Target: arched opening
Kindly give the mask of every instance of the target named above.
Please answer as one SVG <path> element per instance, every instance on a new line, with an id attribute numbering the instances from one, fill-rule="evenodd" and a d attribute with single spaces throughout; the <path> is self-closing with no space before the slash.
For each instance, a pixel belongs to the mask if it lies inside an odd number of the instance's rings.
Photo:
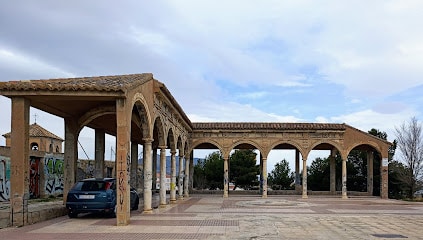
<path id="1" fill-rule="evenodd" d="M 380 153 L 373 146 L 365 144 L 361 144 L 353 148 L 349 153 L 347 159 L 347 189 L 349 194 L 358 195 L 363 195 L 380 196 L 381 172 L 381 168 L 382 158 Z"/>
<path id="2" fill-rule="evenodd" d="M 39 146 L 38 143 L 34 142 L 33 141 L 30 145 L 30 149 L 34 151 L 38 151 L 39 150 Z"/>
<path id="3" fill-rule="evenodd" d="M 268 155 L 268 166 L 267 164 L 268 172 L 268 180 L 269 194 L 299 194 L 301 191 L 302 177 L 302 155 L 299 147 L 294 145 L 294 143 L 281 142 L 274 146 L 271 150 Z"/>

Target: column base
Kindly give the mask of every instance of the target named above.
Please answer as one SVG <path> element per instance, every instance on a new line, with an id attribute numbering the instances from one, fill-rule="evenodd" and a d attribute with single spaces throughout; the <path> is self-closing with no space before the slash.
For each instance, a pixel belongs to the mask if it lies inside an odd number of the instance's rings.
<path id="1" fill-rule="evenodd" d="M 302 195 L 302 199 L 308 199 L 308 195 Z"/>
<path id="2" fill-rule="evenodd" d="M 342 199 L 348 199 L 348 196 L 346 195 L 342 195 Z"/>
<path id="3" fill-rule="evenodd" d="M 159 208 L 166 208 L 167 206 L 167 204 L 161 204 L 160 203 Z"/>
<path id="4" fill-rule="evenodd" d="M 148 214 L 152 214 L 153 213 L 153 209 L 149 209 L 151 210 L 143 210 L 143 213 Z"/>
<path id="5" fill-rule="evenodd" d="M 179 200 L 183 200 L 185 198 L 183 196 L 179 196 L 178 199 Z"/>

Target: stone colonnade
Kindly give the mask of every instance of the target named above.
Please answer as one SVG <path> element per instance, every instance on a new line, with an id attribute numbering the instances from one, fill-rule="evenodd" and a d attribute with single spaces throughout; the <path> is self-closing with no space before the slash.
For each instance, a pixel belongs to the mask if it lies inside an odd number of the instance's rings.
<path id="1" fill-rule="evenodd" d="M 104 156 L 105 132 L 116 137 L 116 143 L 117 215 L 117 225 L 128 225 L 130 217 L 130 182 L 138 182 L 137 167 L 138 145 L 143 144 L 143 184 L 144 212 L 152 212 L 152 191 L 155 187 L 154 169 L 157 165 L 157 148 L 161 153 L 161 185 L 166 176 L 164 156 L 167 149 L 171 151 L 171 202 L 189 196 L 190 179 L 192 182 L 192 150 L 197 149 L 207 149 L 211 146 L 221 151 L 224 161 L 223 180 L 225 184 L 223 197 L 228 197 L 229 171 L 229 154 L 231 150 L 246 146 L 260 151 L 263 180 L 263 197 L 267 197 L 267 156 L 272 149 L 298 149 L 296 160 L 296 187 L 299 188 L 300 175 L 299 170 L 302 157 L 302 197 L 307 198 L 307 158 L 310 151 L 314 149 L 337 150 L 342 157 L 342 197 L 347 197 L 346 180 L 346 160 L 350 151 L 363 146 L 370 147 L 382 156 L 381 173 L 381 198 L 388 198 L 388 150 L 390 143 L 370 135 L 345 124 L 293 123 L 192 123 L 164 84 L 154 79 L 151 73 L 81 78 L 21 81 L 0 82 L 0 94 L 10 98 L 12 102 L 11 128 L 11 192 L 12 222 L 14 226 L 25 226 L 28 212 L 29 154 L 29 108 L 34 107 L 64 119 L 65 140 L 64 147 L 64 202 L 66 202 L 66 194 L 75 183 L 78 154 L 78 136 L 83 127 L 95 128 L 95 177 L 101 177 L 104 173 Z M 160 191 L 160 205 L 166 205 L 165 192 Z M 179 174 L 176 173 L 176 153 L 179 157 Z M 335 183 L 331 180 L 331 191 L 335 191 Z M 176 196 L 176 180 L 178 176 L 178 196 Z M 372 185 L 373 178 L 369 176 L 368 185 Z M 372 168 L 371 158 L 367 167 Z"/>

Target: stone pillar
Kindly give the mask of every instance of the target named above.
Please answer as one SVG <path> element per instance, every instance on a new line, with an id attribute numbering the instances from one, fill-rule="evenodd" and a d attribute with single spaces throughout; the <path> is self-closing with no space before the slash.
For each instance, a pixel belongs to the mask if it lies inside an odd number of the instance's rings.
<path id="1" fill-rule="evenodd" d="M 116 162 L 117 186 L 116 191 L 117 197 L 116 212 L 117 226 L 125 226 L 129 224 L 130 220 L 130 191 L 129 182 L 130 176 L 129 167 L 130 155 L 129 151 L 130 147 L 130 123 L 131 119 L 127 117 L 130 116 L 128 113 L 126 101 L 125 99 L 116 99 L 116 112 L 117 134 L 116 138 L 117 146 L 117 152 L 116 150 L 117 157 Z"/>
<path id="2" fill-rule="evenodd" d="M 166 146 L 161 146 L 159 147 L 160 149 L 160 206 L 163 207 L 167 204 L 166 199 Z"/>
<path id="3" fill-rule="evenodd" d="M 170 193 L 170 202 L 172 203 L 176 202 L 176 151 L 172 150 L 171 153 L 171 176 Z"/>
<path id="4" fill-rule="evenodd" d="M 262 196 L 263 194 L 263 159 L 261 155 L 261 153 L 259 153 L 259 157 L 260 163 L 259 171 L 260 175 L 259 174 L 260 179 L 259 184 L 259 192 Z"/>
<path id="5" fill-rule="evenodd" d="M 226 198 L 228 198 L 229 184 L 229 165 L 228 161 L 230 161 L 226 158 L 224 158 L 224 193 L 223 197 Z"/>
<path id="6" fill-rule="evenodd" d="M 342 199 L 346 199 L 348 198 L 347 193 L 347 171 L 346 162 L 346 158 L 343 158 L 342 161 Z"/>
<path id="7" fill-rule="evenodd" d="M 190 155 L 189 153 L 186 157 L 185 155 L 185 170 L 184 187 L 184 197 L 189 197 L 189 186 L 190 168 Z"/>
<path id="8" fill-rule="evenodd" d="M 184 171 L 184 167 L 183 161 L 184 163 L 184 158 L 182 153 L 183 152 L 179 151 L 179 166 L 178 183 L 178 197 L 179 199 L 183 199 L 183 187 Z"/>
<path id="9" fill-rule="evenodd" d="M 11 152 L 10 185 L 11 189 L 10 193 L 11 213 L 11 222 L 13 226 L 22 226 L 28 224 L 28 210 L 29 188 L 29 113 L 30 103 L 28 99 L 17 97 L 12 98 L 11 135 Z"/>
<path id="10" fill-rule="evenodd" d="M 78 140 L 78 128 L 77 121 L 72 118 L 64 118 L 65 126 L 65 130 L 64 153 L 64 186 L 63 197 L 64 205 L 66 202 L 67 194 L 71 188 L 75 183 L 76 179 L 76 175 L 78 155 L 78 148 L 77 144 Z"/>
<path id="11" fill-rule="evenodd" d="M 336 195 L 336 166 L 335 155 L 335 151 L 336 150 L 332 149 L 329 157 L 330 169 L 330 191 L 332 195 Z"/>
<path id="12" fill-rule="evenodd" d="M 153 149 L 152 162 L 152 175 L 153 179 L 152 186 L 152 190 L 155 192 L 157 189 L 156 185 L 157 181 L 157 148 L 155 148 Z"/>
<path id="13" fill-rule="evenodd" d="M 303 157 L 303 191 L 302 198 L 308 198 L 307 193 L 307 159 L 304 159 Z"/>
<path id="14" fill-rule="evenodd" d="M 263 187 L 262 198 L 267 198 L 267 187 L 268 189 L 267 180 L 267 158 L 261 157 L 263 162 L 262 173 L 263 171 Z"/>
<path id="15" fill-rule="evenodd" d="M 388 191 L 388 171 L 389 161 L 388 156 L 388 152 L 386 149 L 386 152 L 382 152 L 382 157 L 380 173 L 381 177 L 381 183 L 380 194 L 382 199 L 387 199 L 389 198 Z"/>
<path id="16" fill-rule="evenodd" d="M 368 151 L 367 154 L 367 191 L 370 196 L 374 195 L 373 194 L 373 158 L 373 153 L 372 151 Z"/>
<path id="17" fill-rule="evenodd" d="M 103 178 L 104 176 L 104 168 L 105 148 L 105 131 L 102 129 L 95 129 L 95 162 L 94 177 L 99 178 Z"/>
<path id="18" fill-rule="evenodd" d="M 295 191 L 299 194 L 301 191 L 301 183 L 300 166 L 300 153 L 298 149 L 295 149 Z"/>
<path id="19" fill-rule="evenodd" d="M 144 158 L 143 160 L 144 170 L 143 168 L 144 174 L 144 190 L 143 194 L 144 200 L 144 207 L 143 212 L 146 213 L 151 213 L 152 211 L 152 178 L 153 180 L 152 171 L 152 139 L 142 139 L 144 140 L 143 153 Z"/>
<path id="20" fill-rule="evenodd" d="M 189 173 L 189 189 L 188 187 L 189 192 L 192 192 L 193 188 L 194 169 L 194 160 L 193 151 L 191 151 L 190 156 Z"/>
<path id="21" fill-rule="evenodd" d="M 138 189 L 139 185 L 138 187 L 138 144 L 133 142 L 131 142 L 131 163 L 130 180 L 130 184 L 132 188 Z"/>

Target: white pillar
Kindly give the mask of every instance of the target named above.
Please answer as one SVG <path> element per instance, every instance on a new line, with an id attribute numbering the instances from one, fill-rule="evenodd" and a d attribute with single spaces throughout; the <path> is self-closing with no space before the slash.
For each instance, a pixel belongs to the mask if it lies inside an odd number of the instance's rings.
<path id="1" fill-rule="evenodd" d="M 179 166 L 178 183 L 178 197 L 179 199 L 183 199 L 183 186 L 184 170 L 183 166 L 184 166 L 183 162 L 184 158 L 181 152 L 179 152 Z"/>
<path id="2" fill-rule="evenodd" d="M 225 158 L 224 161 L 224 193 L 223 197 L 226 198 L 228 197 L 228 193 L 229 187 L 228 189 L 229 179 L 229 168 L 228 159 Z"/>
<path id="3" fill-rule="evenodd" d="M 343 158 L 342 161 L 342 199 L 346 199 L 348 198 L 347 193 L 347 174 L 346 159 Z"/>
<path id="4" fill-rule="evenodd" d="M 170 202 L 176 202 L 176 155 L 176 151 L 172 151 L 171 154 L 171 176 L 170 193 Z"/>
<path id="5" fill-rule="evenodd" d="M 262 166 L 263 180 L 263 187 L 262 198 L 267 198 L 267 187 L 268 189 L 267 180 L 267 158 L 262 157 L 263 167 Z"/>
<path id="6" fill-rule="evenodd" d="M 153 178 L 152 173 L 152 139 L 144 139 L 145 143 L 144 144 L 143 150 L 144 160 L 143 158 L 144 164 L 144 197 L 144 213 L 151 213 L 152 211 L 152 182 Z"/>
<path id="7" fill-rule="evenodd" d="M 184 186 L 184 197 L 189 197 L 189 182 L 190 176 L 189 172 L 190 166 L 190 155 L 188 154 L 185 158 L 185 163 Z"/>
<path id="8" fill-rule="evenodd" d="M 307 163 L 307 159 L 303 159 L 303 167 L 302 184 L 302 197 L 303 199 L 307 199 L 308 198 L 307 191 Z"/>
<path id="9" fill-rule="evenodd" d="M 166 199 L 166 146 L 161 146 L 160 149 L 160 206 L 164 206 L 167 204 Z"/>

